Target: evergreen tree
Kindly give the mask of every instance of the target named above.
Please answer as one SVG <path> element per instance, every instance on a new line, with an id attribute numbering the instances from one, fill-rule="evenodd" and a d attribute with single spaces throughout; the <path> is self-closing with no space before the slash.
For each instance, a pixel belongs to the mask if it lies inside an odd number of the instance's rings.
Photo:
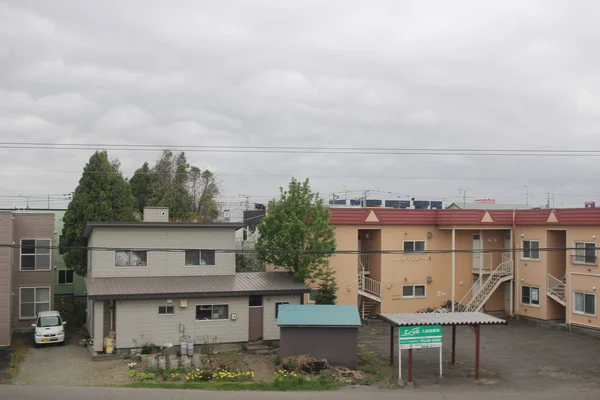
<path id="1" fill-rule="evenodd" d="M 148 206 L 151 192 L 151 187 L 153 178 L 153 174 L 148 162 L 145 162 L 142 167 L 136 170 L 130 182 L 132 193 L 136 199 L 137 212 L 143 213 L 143 209 Z"/>
<path id="2" fill-rule="evenodd" d="M 87 246 L 87 240 L 81 236 L 86 222 L 97 221 L 134 221 L 135 199 L 132 194 L 130 185 L 124 178 L 120 170 L 120 163 L 116 160 L 110 161 L 106 151 L 97 151 L 90 159 L 84 168 L 82 176 L 76 189 L 63 219 L 64 225 L 62 233 L 63 237 L 62 250 L 64 259 L 68 268 L 72 269 L 80 275 L 85 276 L 87 272 L 87 251 L 83 248 Z"/>
<path id="3" fill-rule="evenodd" d="M 256 244 L 257 255 L 260 260 L 273 265 L 277 268 L 283 268 L 297 279 L 301 281 L 313 281 L 318 278 L 319 273 L 327 264 L 329 258 L 335 250 L 336 246 L 333 227 L 329 225 L 330 212 L 318 194 L 311 191 L 308 178 L 303 182 L 299 182 L 292 177 L 287 190 L 280 188 L 280 199 L 269 202 L 267 215 L 261 219 L 258 227 L 260 235 Z"/>
<path id="4" fill-rule="evenodd" d="M 327 304 L 334 305 L 337 297 L 337 283 L 335 279 L 335 272 L 332 267 L 328 263 L 320 268 L 315 274 L 315 280 L 319 285 L 319 292 L 316 297 L 315 302 L 317 304 Z"/>
<path id="5" fill-rule="evenodd" d="M 169 150 L 163 152 L 162 156 L 156 163 L 152 171 L 153 179 L 150 187 L 149 206 L 162 207 L 168 207 L 171 220 L 188 220 L 193 219 L 193 213 L 192 208 L 193 200 L 188 189 L 189 165 L 183 152 L 176 156 Z"/>
<path id="6" fill-rule="evenodd" d="M 219 215 L 219 206 L 217 200 L 220 193 L 220 189 L 216 181 L 213 173 L 209 170 L 200 170 L 200 168 L 193 166 L 190 171 L 191 191 L 193 199 L 193 211 L 199 220 L 206 222 L 210 222 L 216 220 Z"/>

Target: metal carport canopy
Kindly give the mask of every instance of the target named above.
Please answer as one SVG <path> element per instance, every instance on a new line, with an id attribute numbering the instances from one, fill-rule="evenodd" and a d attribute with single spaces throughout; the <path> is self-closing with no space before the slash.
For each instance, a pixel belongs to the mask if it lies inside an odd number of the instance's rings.
<path id="1" fill-rule="evenodd" d="M 479 312 L 461 312 L 439 313 L 401 313 L 379 314 L 379 317 L 390 324 L 390 364 L 393 365 L 394 355 L 394 327 L 409 326 L 422 326 L 433 325 L 452 326 L 452 342 L 451 359 L 450 364 L 455 364 L 456 325 L 470 326 L 474 329 L 476 341 L 475 348 L 475 379 L 479 379 L 480 328 L 481 325 L 506 325 L 508 321 Z M 412 349 L 409 349 L 409 362 L 408 381 L 412 382 Z M 441 359 L 440 361 L 440 371 L 441 369 Z"/>
<path id="2" fill-rule="evenodd" d="M 396 326 L 412 326 L 435 325 L 455 326 L 458 325 L 480 325 L 507 324 L 505 320 L 479 312 L 457 312 L 453 313 L 402 313 L 380 314 L 378 315 L 387 322 Z"/>

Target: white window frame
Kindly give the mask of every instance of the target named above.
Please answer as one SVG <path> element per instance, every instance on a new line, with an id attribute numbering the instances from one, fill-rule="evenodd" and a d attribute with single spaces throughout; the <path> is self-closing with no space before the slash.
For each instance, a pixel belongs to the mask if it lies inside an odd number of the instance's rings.
<path id="1" fill-rule="evenodd" d="M 165 305 L 159 305 L 158 308 L 158 315 L 161 316 L 171 316 L 175 315 L 175 306 L 171 304 L 167 304 Z M 161 313 L 160 310 L 163 306 L 165 309 L 165 313 Z M 172 312 L 170 314 L 168 311 L 169 308 L 172 308 Z"/>
<path id="2" fill-rule="evenodd" d="M 426 298 L 427 291 L 426 286 L 425 284 L 415 284 L 411 285 L 403 285 L 402 288 L 402 298 L 410 299 L 413 298 Z M 423 286 L 424 290 L 424 295 L 422 296 L 417 296 L 415 295 L 417 286 Z M 409 296 L 405 296 L 404 293 L 404 287 L 411 287 L 413 288 L 412 292 L 413 294 Z"/>
<path id="3" fill-rule="evenodd" d="M 44 303 L 46 302 L 38 302 L 36 298 L 36 289 L 48 289 L 49 296 L 48 305 L 48 310 L 52 310 L 52 291 L 50 286 L 26 286 L 22 287 L 19 287 L 19 320 L 29 320 L 37 318 L 37 303 Z M 34 289 L 34 316 L 32 317 L 22 315 L 22 289 Z"/>
<path id="4" fill-rule="evenodd" d="M 228 321 L 230 318 L 231 313 L 230 312 L 230 304 L 228 303 L 213 303 L 209 304 L 203 303 L 205 304 L 196 304 L 194 310 L 194 316 L 195 322 L 205 322 L 224 321 Z M 213 319 L 213 318 L 206 320 L 200 320 L 196 319 L 197 315 L 197 307 L 199 306 L 212 306 L 210 307 L 219 306 L 227 306 L 227 317 L 222 319 Z M 211 318 L 213 314 L 214 315 L 211 308 Z"/>
<path id="5" fill-rule="evenodd" d="M 291 303 L 288 301 L 276 301 L 275 304 L 275 320 L 279 319 L 278 318 L 278 309 L 280 305 L 288 305 Z"/>
<path id="6" fill-rule="evenodd" d="M 572 264 L 585 265 L 590 265 L 595 266 L 597 265 L 596 260 L 596 243 L 594 242 L 576 241 L 574 241 L 572 262 L 574 263 Z M 590 263 L 585 261 L 586 256 L 585 251 L 586 253 L 586 249 L 585 246 L 587 245 L 590 244 L 594 245 L 594 261 Z M 583 258 L 585 259 L 582 261 L 577 261 L 577 244 L 582 244 L 584 245 L 583 249 L 584 253 Z"/>
<path id="7" fill-rule="evenodd" d="M 315 300 L 311 300 L 311 294 L 315 293 L 315 296 L 319 294 L 320 290 L 321 289 L 311 289 L 311 290 L 308 294 L 308 303 L 311 304 L 315 304 L 316 302 L 316 298 Z"/>
<path id="8" fill-rule="evenodd" d="M 38 253 L 30 254 L 22 254 L 23 246 L 23 241 L 30 240 L 35 241 L 35 248 L 37 251 L 37 241 L 42 240 L 49 241 L 50 247 L 54 246 L 53 245 L 52 239 L 48 238 L 20 238 L 19 261 L 19 270 L 25 272 L 48 271 L 53 270 L 53 253 L 52 248 L 50 248 L 48 253 L 49 259 L 49 267 L 44 269 L 39 269 L 34 266 L 34 269 L 22 269 L 22 259 L 23 255 L 28 256 L 34 256 L 34 260 Z M 33 263 L 37 265 L 37 262 Z"/>
<path id="9" fill-rule="evenodd" d="M 68 269 L 60 269 L 59 271 L 58 269 L 57 280 L 57 284 L 61 286 L 74 284 L 75 272 L 75 271 Z M 65 283 L 60 283 L 60 276 L 61 272 L 64 272 L 65 274 Z M 66 273 L 69 271 L 73 272 L 72 273 L 72 278 L 71 282 L 67 282 L 67 279 L 66 279 L 68 275 Z"/>
<path id="10" fill-rule="evenodd" d="M 596 316 L 597 312 L 596 307 L 597 309 L 597 305 L 596 302 L 597 302 L 595 293 L 584 292 L 574 291 L 573 294 L 573 313 L 575 314 L 589 316 Z M 585 311 L 585 296 L 587 296 L 588 295 L 593 296 L 594 298 L 594 312 L 593 314 L 587 313 Z M 584 296 L 584 311 L 577 311 L 575 307 L 576 307 L 576 294 L 580 294 Z"/>
<path id="11" fill-rule="evenodd" d="M 216 264 L 216 251 L 212 249 L 188 249 L 184 251 L 184 267 L 188 268 L 209 267 L 214 267 Z M 185 253 L 188 252 L 189 250 L 189 252 L 194 251 L 198 252 L 199 260 L 200 264 L 196 265 L 186 265 L 185 262 Z M 214 264 L 202 264 L 202 254 L 203 250 L 205 252 L 209 252 L 209 251 L 214 253 Z"/>
<path id="12" fill-rule="evenodd" d="M 403 240 L 402 243 L 402 252 L 405 254 L 422 253 L 426 252 L 427 248 L 427 241 L 425 240 Z M 415 251 L 417 250 L 410 251 L 408 252 L 404 250 L 405 248 L 405 243 L 410 243 L 408 242 L 413 243 L 413 249 L 415 249 L 415 245 L 418 241 L 423 243 L 423 250 Z"/>
<path id="13" fill-rule="evenodd" d="M 522 240 L 521 243 L 521 259 L 524 260 L 535 261 L 539 261 L 541 253 L 540 248 L 540 240 Z M 531 242 L 537 242 L 538 244 L 537 253 L 538 251 L 538 258 L 531 258 Z M 530 245 L 529 249 L 530 255 L 529 257 L 525 257 L 525 250 L 524 243 L 529 241 Z"/>
<path id="14" fill-rule="evenodd" d="M 540 307 L 541 298 L 540 300 L 541 293 L 541 290 L 539 286 L 525 285 L 521 285 L 520 298 L 519 297 L 520 304 L 528 306 L 536 307 Z M 525 287 L 529 288 L 530 292 L 529 299 L 529 303 L 524 303 L 523 300 L 523 288 Z M 538 297 L 537 304 L 536 303 L 532 303 L 532 289 L 536 289 L 538 293 Z"/>
<path id="15" fill-rule="evenodd" d="M 149 263 L 148 260 L 148 250 L 135 250 L 121 249 L 119 250 L 115 250 L 114 255 L 115 264 L 115 268 L 132 268 L 141 267 L 139 268 L 147 267 Z M 144 265 L 133 265 L 132 262 L 133 259 L 132 254 L 134 252 L 140 253 L 142 252 L 146 253 L 146 264 Z M 117 265 L 117 253 L 120 252 L 128 252 L 129 254 L 129 264 L 127 265 Z"/>

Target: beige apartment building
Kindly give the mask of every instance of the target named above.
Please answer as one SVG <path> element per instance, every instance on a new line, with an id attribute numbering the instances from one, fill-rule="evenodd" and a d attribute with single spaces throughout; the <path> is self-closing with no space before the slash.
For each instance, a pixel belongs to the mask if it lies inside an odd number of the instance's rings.
<path id="1" fill-rule="evenodd" d="M 347 251 L 332 257 L 331 264 L 336 270 L 339 304 L 357 304 L 364 316 L 378 313 L 415 312 L 428 308 L 439 308 L 447 304 L 457 312 L 464 311 L 496 312 L 545 320 L 563 320 L 568 324 L 600 329 L 597 311 L 599 304 L 600 274 L 597 261 L 597 237 L 600 233 L 600 209 L 464 210 L 425 210 L 374 208 L 332 208 L 330 222 L 335 228 L 338 250 Z"/>

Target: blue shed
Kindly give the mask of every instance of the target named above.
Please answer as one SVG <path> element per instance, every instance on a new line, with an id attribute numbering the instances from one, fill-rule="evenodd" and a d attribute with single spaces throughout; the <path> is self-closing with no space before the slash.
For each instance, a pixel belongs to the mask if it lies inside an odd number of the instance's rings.
<path id="1" fill-rule="evenodd" d="M 357 353 L 358 349 L 358 329 L 361 325 L 357 306 L 337 305 L 283 305 L 279 307 L 278 324 L 280 331 L 280 355 L 282 359 L 289 356 L 310 355 L 318 359 L 325 359 L 332 365 L 344 366 L 356 370 L 358 361 Z"/>

